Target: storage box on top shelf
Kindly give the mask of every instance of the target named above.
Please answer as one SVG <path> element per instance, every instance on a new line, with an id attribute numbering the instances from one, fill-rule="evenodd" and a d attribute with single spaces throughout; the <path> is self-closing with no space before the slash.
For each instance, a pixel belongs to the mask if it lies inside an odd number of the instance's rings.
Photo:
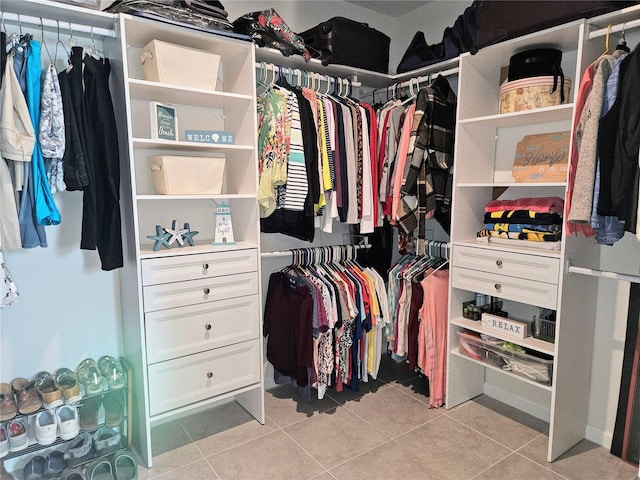
<path id="1" fill-rule="evenodd" d="M 145 80 L 176 85 L 182 87 L 209 90 L 216 90 L 221 56 L 214 53 L 152 39 L 140 52 L 140 59 Z"/>

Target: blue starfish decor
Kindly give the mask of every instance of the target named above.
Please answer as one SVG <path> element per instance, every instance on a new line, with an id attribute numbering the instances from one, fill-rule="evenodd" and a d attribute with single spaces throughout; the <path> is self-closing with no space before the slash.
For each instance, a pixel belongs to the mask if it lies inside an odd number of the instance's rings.
<path id="1" fill-rule="evenodd" d="M 148 239 L 154 240 L 153 251 L 157 251 L 162 247 L 169 248 L 173 245 L 176 244 L 181 247 L 187 244 L 190 246 L 194 246 L 194 242 L 193 237 L 199 233 L 198 231 L 191 231 L 189 223 L 184 223 L 184 227 L 181 229 L 177 226 L 179 225 L 177 220 L 173 220 L 172 223 L 171 228 L 156 225 L 156 234 L 147 236 Z"/>

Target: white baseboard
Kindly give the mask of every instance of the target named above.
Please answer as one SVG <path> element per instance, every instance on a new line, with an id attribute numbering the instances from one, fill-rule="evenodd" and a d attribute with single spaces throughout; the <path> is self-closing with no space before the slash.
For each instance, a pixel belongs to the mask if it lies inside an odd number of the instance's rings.
<path id="1" fill-rule="evenodd" d="M 532 402 L 522 397 L 514 395 L 510 392 L 485 382 L 484 387 L 484 394 L 490 397 L 509 405 L 546 422 L 550 422 L 550 410 Z"/>
<path id="2" fill-rule="evenodd" d="M 550 421 L 550 410 L 532 402 L 522 397 L 514 395 L 510 392 L 487 383 L 484 384 L 484 393 L 488 396 L 504 403 L 512 406 L 541 420 L 548 422 Z M 612 432 L 600 430 L 590 425 L 587 425 L 584 438 L 607 449 L 610 449 L 612 440 Z"/>

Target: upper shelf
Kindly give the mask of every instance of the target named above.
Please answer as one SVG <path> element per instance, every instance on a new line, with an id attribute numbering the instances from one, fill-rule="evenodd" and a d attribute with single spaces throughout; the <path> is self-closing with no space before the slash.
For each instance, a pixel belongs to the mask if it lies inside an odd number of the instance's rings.
<path id="1" fill-rule="evenodd" d="M 522 111 L 490 115 L 459 120 L 460 125 L 467 125 L 498 128 L 511 127 L 566 120 L 570 120 L 573 112 L 573 103 Z"/>
<path id="2" fill-rule="evenodd" d="M 252 96 L 247 94 L 225 92 L 184 87 L 138 79 L 129 79 L 129 86 L 131 97 L 146 100 L 177 104 L 186 104 L 210 107 L 215 108 L 236 108 L 248 105 L 252 100 Z"/>
<path id="3" fill-rule="evenodd" d="M 430 73 L 436 74 L 441 71 L 457 67 L 459 62 L 457 57 L 446 61 L 424 67 L 401 74 L 380 73 L 349 66 L 332 64 L 325 66 L 317 59 L 312 59 L 307 63 L 301 55 L 293 55 L 286 58 L 279 50 L 255 46 L 255 51 L 256 61 L 270 63 L 287 67 L 300 69 L 305 71 L 346 78 L 355 76 L 364 85 L 375 88 L 384 87 L 405 79 L 426 75 Z"/>

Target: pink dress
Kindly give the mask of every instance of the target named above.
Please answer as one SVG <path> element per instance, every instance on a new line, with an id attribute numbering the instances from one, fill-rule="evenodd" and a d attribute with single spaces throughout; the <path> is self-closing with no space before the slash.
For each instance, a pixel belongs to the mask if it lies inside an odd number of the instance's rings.
<path id="1" fill-rule="evenodd" d="M 423 304 L 420 310 L 420 324 L 418 336 L 418 365 L 429 378 L 430 393 L 429 402 L 430 407 L 439 407 L 443 405 L 445 400 L 446 370 L 447 349 L 448 299 L 449 269 L 442 269 L 426 275 L 421 282 L 424 293 Z"/>

